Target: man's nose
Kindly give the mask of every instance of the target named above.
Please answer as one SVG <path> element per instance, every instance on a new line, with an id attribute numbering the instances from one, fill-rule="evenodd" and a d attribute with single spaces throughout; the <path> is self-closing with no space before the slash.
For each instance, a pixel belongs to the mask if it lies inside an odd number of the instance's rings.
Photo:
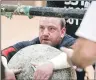
<path id="1" fill-rule="evenodd" d="M 49 35 L 49 33 L 48 29 L 45 29 L 43 33 L 43 35 Z"/>

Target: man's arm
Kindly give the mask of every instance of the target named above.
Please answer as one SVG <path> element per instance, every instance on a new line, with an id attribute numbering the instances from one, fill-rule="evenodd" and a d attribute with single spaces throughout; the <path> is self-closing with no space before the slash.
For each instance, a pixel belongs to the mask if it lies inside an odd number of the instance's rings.
<path id="1" fill-rule="evenodd" d="M 78 38 L 75 44 L 74 45 L 74 52 L 71 59 L 73 63 L 79 67 L 85 68 L 85 67 L 94 63 L 96 59 L 96 43 L 86 39 L 82 38 Z"/>
<path id="2" fill-rule="evenodd" d="M 3 50 L 2 50 L 1 54 L 2 52 L 2 56 L 5 56 L 8 61 L 12 58 L 13 55 L 21 49 L 28 46 L 32 44 L 32 41 L 21 41 L 23 42 L 19 42 L 7 48 L 6 48 Z"/>
<path id="3" fill-rule="evenodd" d="M 5 74 L 6 74 L 5 78 L 7 78 L 9 80 L 10 79 L 15 80 L 15 79 L 14 75 L 15 77 L 14 73 L 18 73 L 22 70 L 14 69 L 16 70 L 12 69 L 9 69 L 7 64 L 8 62 L 12 57 L 12 55 L 13 57 L 15 53 L 21 49 L 30 45 L 38 43 L 39 38 L 38 37 L 30 41 L 23 41 L 15 44 L 9 47 L 4 49 L 4 50 L 1 51 L 2 57 L 1 55 L 2 61 L 2 63 L 5 69 Z"/>
<path id="4" fill-rule="evenodd" d="M 61 50 L 65 52 L 63 53 L 62 53 L 58 56 L 57 56 L 49 61 L 43 64 L 44 65 L 39 65 L 35 73 L 34 74 L 34 79 L 37 80 L 39 77 L 40 80 L 45 79 L 47 80 L 52 76 L 53 70 L 60 69 L 68 68 L 72 66 L 75 66 L 73 65 L 72 64 L 70 58 L 71 58 L 73 54 L 73 50 L 71 49 L 66 48 L 62 47 L 61 49 L 63 49 Z M 88 66 L 85 68 L 84 69 L 87 75 L 85 75 L 85 78 L 88 78 L 88 80 L 94 79 L 94 70 L 92 65 Z M 77 67 L 74 69 L 78 70 Z"/>
<path id="5" fill-rule="evenodd" d="M 2 56 L 1 56 L 3 67 L 4 65 L 5 73 L 5 79 L 8 80 L 16 80 L 15 75 L 15 73 L 19 73 L 21 71 L 18 69 L 9 69 L 7 64 L 8 62 L 12 57 L 12 55 L 13 57 L 15 53 L 21 49 L 31 44 L 31 41 L 25 41 L 17 43 L 14 45 L 9 47 L 4 49 L 4 50 L 1 51 Z"/>
<path id="6" fill-rule="evenodd" d="M 65 50 L 67 49 L 62 47 L 61 49 L 65 52 L 66 52 L 69 57 L 70 57 L 73 64 L 74 65 L 75 65 L 79 67 L 84 68 L 88 66 L 93 64 L 94 62 L 95 64 L 96 56 L 96 42 L 94 42 L 90 40 L 85 39 L 80 37 L 81 38 L 78 38 L 74 44 L 74 45 L 71 46 L 72 49 L 73 47 L 74 52 L 70 51 L 70 49 L 68 50 L 69 49 Z M 60 58 L 62 58 L 61 56 Z M 63 63 L 62 64 L 63 66 Z"/>
<path id="7" fill-rule="evenodd" d="M 80 26 L 76 32 L 76 34 L 79 38 L 76 43 L 75 45 L 77 46 L 74 48 L 74 52 L 72 58 L 72 62 L 76 65 L 80 67 L 84 67 L 83 68 L 89 65 L 94 63 L 96 60 L 96 49 L 95 51 L 96 47 L 96 1 L 92 1 L 91 5 L 90 6 L 85 14 L 83 19 L 80 25 Z"/>
<path id="8" fill-rule="evenodd" d="M 14 56 L 16 52 L 25 47 L 35 43 L 34 40 L 36 41 L 38 39 L 35 39 L 31 41 L 24 41 L 14 44 L 14 45 L 4 49 L 4 50 L 1 51 L 2 57 L 1 56 L 2 60 L 2 64 L 4 65 L 5 71 L 5 78 L 9 79 L 16 80 L 15 77 L 14 73 L 17 73 L 21 71 L 17 69 L 18 70 L 14 69 L 16 70 L 10 69 L 9 69 L 7 64 L 10 59 Z"/>
<path id="9" fill-rule="evenodd" d="M 21 71 L 21 69 L 9 69 L 7 64 L 7 60 L 4 56 L 0 57 L 2 58 L 2 66 L 4 66 L 4 74 L 2 75 L 6 75 L 2 78 L 5 80 L 16 80 L 15 75 L 16 74 L 20 73 Z"/>
<path id="10" fill-rule="evenodd" d="M 25 41 L 19 42 L 13 45 L 8 47 L 8 48 L 3 49 L 1 52 L 2 56 L 5 56 L 8 61 L 9 61 L 14 54 L 21 49 L 30 45 L 32 45 L 38 43 L 39 43 L 39 38 L 38 37 L 30 41 Z"/>
<path id="11" fill-rule="evenodd" d="M 2 63 L 5 69 L 8 69 L 7 63 L 7 59 L 3 56 L 1 56 Z"/>

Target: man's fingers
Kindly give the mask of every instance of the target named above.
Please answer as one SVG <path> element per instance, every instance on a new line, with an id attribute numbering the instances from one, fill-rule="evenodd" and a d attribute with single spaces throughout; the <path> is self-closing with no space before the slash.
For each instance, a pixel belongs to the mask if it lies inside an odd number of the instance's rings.
<path id="1" fill-rule="evenodd" d="M 33 78 L 34 76 L 34 80 L 41 80 L 40 77 L 41 79 L 41 74 L 43 74 L 38 71 L 35 72 Z M 38 74 L 39 74 L 39 75 L 38 76 Z"/>
<path id="2" fill-rule="evenodd" d="M 38 71 L 39 72 L 35 72 L 34 76 L 34 80 L 48 80 L 50 76 L 45 73 L 42 72 L 42 73 Z M 38 76 L 38 74 L 39 74 L 39 75 Z"/>
<path id="3" fill-rule="evenodd" d="M 39 64 L 35 63 L 32 62 L 31 64 L 36 67 L 37 66 L 39 66 Z"/>
<path id="4" fill-rule="evenodd" d="M 35 80 L 41 80 L 41 76 L 37 74 L 35 77 Z M 39 72 L 39 74 L 40 74 L 40 73 Z"/>
<path id="5" fill-rule="evenodd" d="M 42 80 L 49 80 L 50 76 L 49 75 L 45 75 L 44 79 Z"/>
<path id="6" fill-rule="evenodd" d="M 68 53 L 73 52 L 73 50 L 65 47 L 61 47 L 60 50 L 65 52 Z"/>
<path id="7" fill-rule="evenodd" d="M 13 69 L 11 70 L 15 73 L 13 74 L 19 74 L 22 70 L 23 69 Z"/>

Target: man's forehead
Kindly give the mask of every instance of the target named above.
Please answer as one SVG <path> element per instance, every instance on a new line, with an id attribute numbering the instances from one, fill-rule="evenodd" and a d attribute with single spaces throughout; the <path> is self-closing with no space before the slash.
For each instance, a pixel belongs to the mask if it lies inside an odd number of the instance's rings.
<path id="1" fill-rule="evenodd" d="M 60 18 L 50 17 L 41 17 L 40 20 L 39 25 L 48 26 L 46 27 L 51 26 L 57 27 L 61 26 Z"/>

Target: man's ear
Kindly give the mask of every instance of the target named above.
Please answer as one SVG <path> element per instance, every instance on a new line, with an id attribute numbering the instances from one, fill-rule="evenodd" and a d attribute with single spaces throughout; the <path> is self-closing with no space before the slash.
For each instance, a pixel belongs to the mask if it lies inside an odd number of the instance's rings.
<path id="1" fill-rule="evenodd" d="M 66 32 L 66 28 L 64 26 L 61 30 L 61 38 L 63 38 L 65 36 Z"/>

